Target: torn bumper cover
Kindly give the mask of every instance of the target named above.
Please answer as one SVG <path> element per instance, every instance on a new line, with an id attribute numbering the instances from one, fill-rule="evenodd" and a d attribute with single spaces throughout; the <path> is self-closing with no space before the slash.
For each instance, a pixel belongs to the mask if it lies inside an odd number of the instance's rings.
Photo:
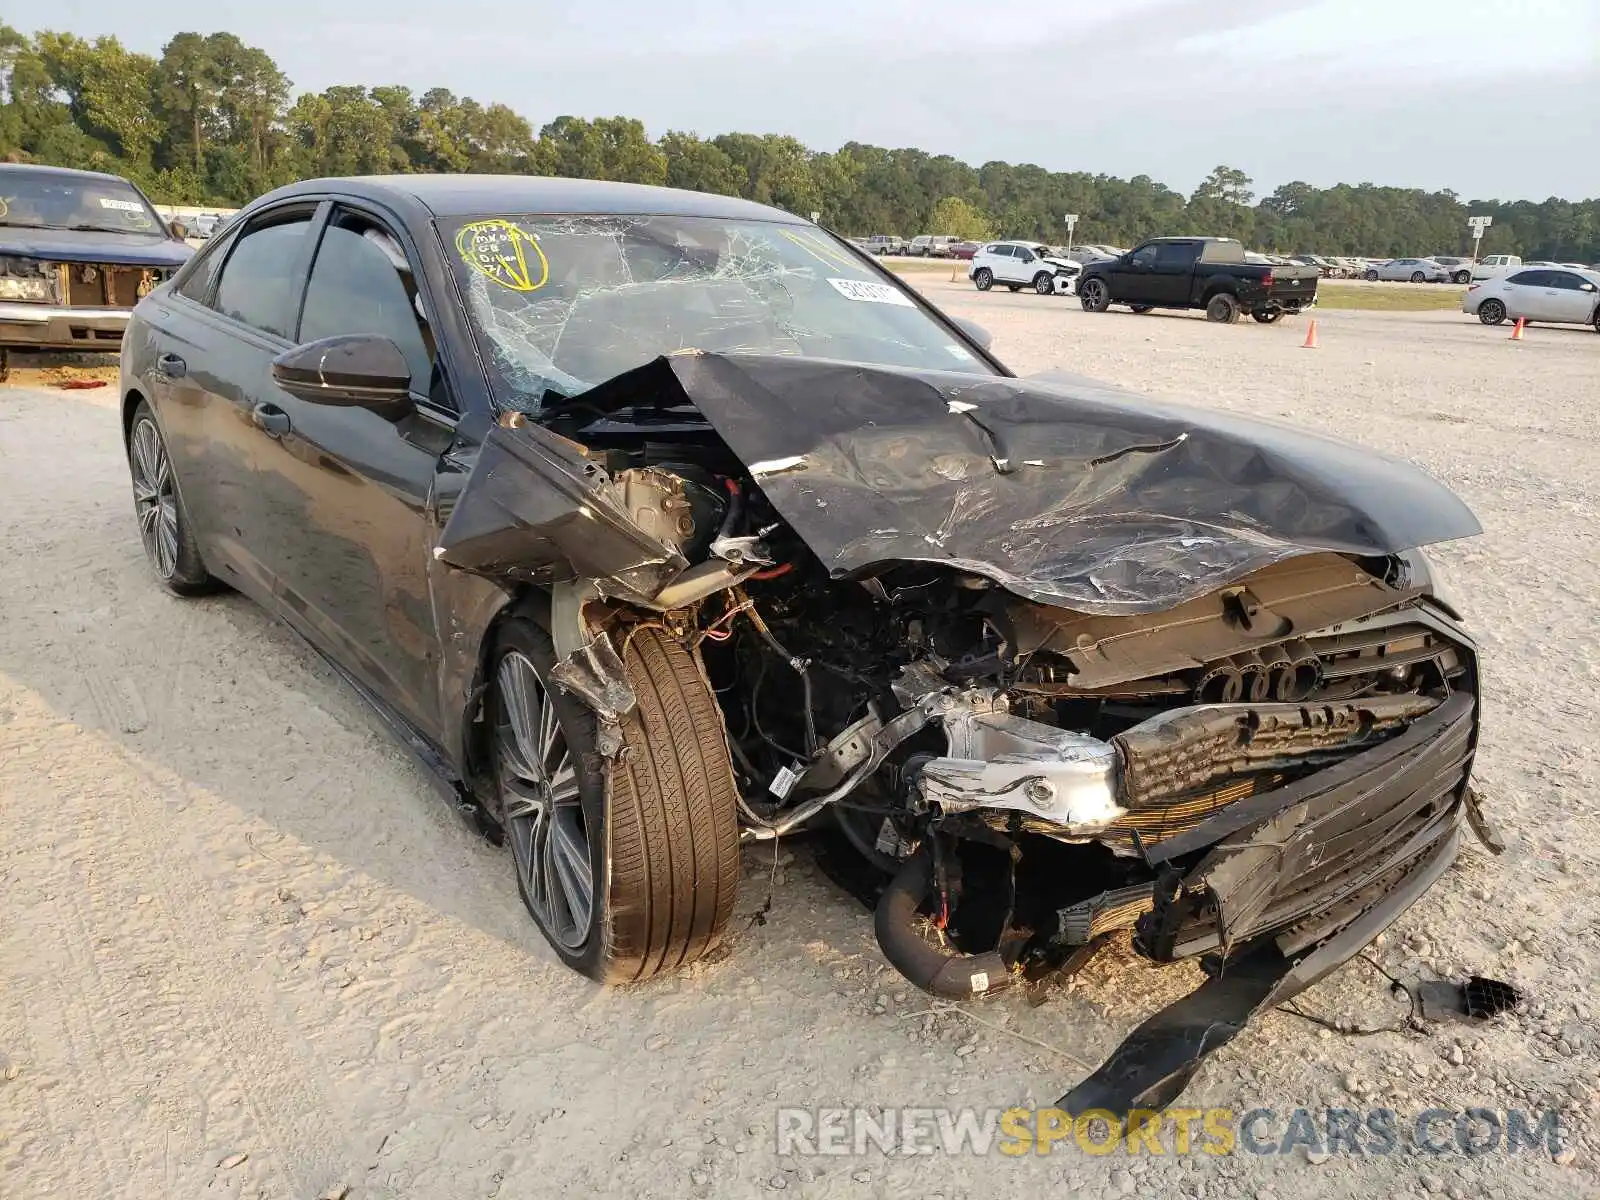
<path id="1" fill-rule="evenodd" d="M 1158 961 L 1205 953 L 1209 981 L 1136 1028 L 1101 1067 L 1057 1102 L 1070 1113 L 1104 1110 L 1120 1115 L 1134 1108 L 1159 1108 L 1180 1094 L 1207 1055 L 1232 1039 L 1256 1012 L 1296 995 L 1349 959 L 1416 901 L 1452 862 L 1459 848 L 1463 818 L 1480 823 L 1467 782 L 1476 739 L 1477 707 L 1474 696 L 1458 693 L 1387 741 L 1292 783 L 1232 804 L 1209 820 L 1150 849 L 1148 859 L 1162 874 L 1150 909 L 1138 922 L 1137 945 Z M 1202 850 L 1204 856 L 1181 872 L 1176 864 Z"/>

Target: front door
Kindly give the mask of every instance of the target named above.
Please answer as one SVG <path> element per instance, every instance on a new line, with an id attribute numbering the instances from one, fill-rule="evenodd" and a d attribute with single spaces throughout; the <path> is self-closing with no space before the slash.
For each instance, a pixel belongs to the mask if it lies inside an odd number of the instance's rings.
<path id="1" fill-rule="evenodd" d="M 1200 242 L 1165 242 L 1158 245 L 1155 264 L 1148 282 L 1149 295 L 1152 302 L 1165 305 L 1182 305 L 1189 302 L 1194 267 L 1201 250 Z"/>
<path id="2" fill-rule="evenodd" d="M 1116 260 L 1108 270 L 1111 294 L 1113 299 L 1137 303 L 1154 303 L 1150 296 L 1157 257 L 1160 247 L 1160 243 L 1150 243 L 1136 249 L 1132 254 Z"/>
<path id="3" fill-rule="evenodd" d="M 1550 271 L 1550 287 L 1547 291 L 1547 300 L 1553 315 L 1546 319 L 1554 321 L 1586 324 L 1593 319 L 1597 296 L 1597 284 L 1571 271 Z"/>
<path id="4" fill-rule="evenodd" d="M 282 532 L 267 542 L 279 609 L 290 622 L 416 727 L 436 741 L 440 730 L 437 676 L 439 649 L 426 573 L 433 537 L 434 484 L 440 460 L 454 440 L 454 419 L 421 305 L 407 248 L 370 213 L 335 206 L 318 234 L 296 340 L 301 344 L 340 334 L 379 334 L 399 345 L 411 366 L 416 411 L 400 414 L 309 402 L 280 392 L 272 400 L 277 412 L 257 445 L 259 524 Z"/>

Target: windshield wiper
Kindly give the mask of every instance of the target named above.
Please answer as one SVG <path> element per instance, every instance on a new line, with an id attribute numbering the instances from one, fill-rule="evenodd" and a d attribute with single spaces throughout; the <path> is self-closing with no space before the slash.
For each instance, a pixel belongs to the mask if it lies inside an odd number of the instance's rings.
<path id="1" fill-rule="evenodd" d="M 116 227 L 106 226 L 90 223 L 79 223 L 66 226 L 49 226 L 49 228 L 65 229 L 71 231 L 94 232 L 103 232 L 115 234 L 147 234 L 155 231 L 148 229 L 138 229 L 125 226 Z"/>

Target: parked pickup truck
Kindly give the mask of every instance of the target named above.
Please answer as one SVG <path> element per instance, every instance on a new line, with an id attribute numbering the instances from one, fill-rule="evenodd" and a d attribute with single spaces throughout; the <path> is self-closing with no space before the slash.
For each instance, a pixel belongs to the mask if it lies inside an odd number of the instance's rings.
<path id="1" fill-rule="evenodd" d="M 1314 266 L 1259 264 L 1247 261 L 1242 245 L 1232 238 L 1168 237 L 1149 240 L 1114 259 L 1086 263 L 1076 286 L 1084 310 L 1103 313 L 1113 303 L 1129 305 L 1137 314 L 1156 308 L 1201 308 L 1212 321 L 1232 323 L 1244 312 L 1262 323 L 1273 323 L 1286 313 L 1298 313 L 1315 302 L 1320 270 Z"/>
<path id="2" fill-rule="evenodd" d="M 35 165 L 0 164 L 0 380 L 6 377 L 10 350 L 117 351 L 134 305 L 173 274 L 192 255 L 178 228 L 165 222 L 140 190 L 123 178 L 106 174 Z"/>

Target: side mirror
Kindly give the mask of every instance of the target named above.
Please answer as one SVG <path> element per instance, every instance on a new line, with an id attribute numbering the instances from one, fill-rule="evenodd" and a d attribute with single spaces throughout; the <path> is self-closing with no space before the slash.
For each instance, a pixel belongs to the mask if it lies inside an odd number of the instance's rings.
<path id="1" fill-rule="evenodd" d="M 188 234 L 187 228 L 181 221 L 173 220 L 168 224 L 168 230 L 172 237 L 179 240 L 183 240 L 187 238 Z"/>
<path id="2" fill-rule="evenodd" d="M 966 318 L 954 317 L 953 322 L 975 343 L 986 351 L 990 350 L 993 340 L 993 334 L 985 328 Z"/>
<path id="3" fill-rule="evenodd" d="M 382 336 L 361 334 L 329 337 L 292 348 L 277 356 L 271 364 L 272 375 L 277 384 L 290 394 L 309 402 L 333 406 L 381 409 L 408 408 L 411 376 L 406 358 L 394 341 Z"/>

